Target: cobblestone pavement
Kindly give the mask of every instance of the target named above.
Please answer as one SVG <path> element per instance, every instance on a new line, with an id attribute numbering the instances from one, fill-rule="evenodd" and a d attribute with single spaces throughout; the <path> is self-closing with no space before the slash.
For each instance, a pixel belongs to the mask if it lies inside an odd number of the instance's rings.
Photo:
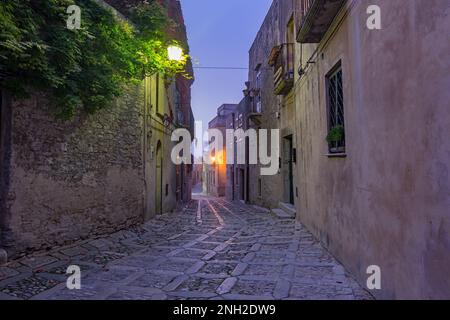
<path id="1" fill-rule="evenodd" d="M 106 237 L 84 241 L 73 246 L 61 248 L 56 251 L 24 258 L 0 267 L 0 299 L 233 299 L 371 299 L 370 295 L 348 276 L 342 266 L 332 258 L 303 226 L 296 225 L 292 219 L 281 219 L 260 208 L 213 198 L 201 198 L 193 201 L 181 212 L 162 215 L 139 227 L 116 233 Z M 81 269 L 81 290 L 69 290 L 66 286 L 68 265 L 78 265 Z"/>

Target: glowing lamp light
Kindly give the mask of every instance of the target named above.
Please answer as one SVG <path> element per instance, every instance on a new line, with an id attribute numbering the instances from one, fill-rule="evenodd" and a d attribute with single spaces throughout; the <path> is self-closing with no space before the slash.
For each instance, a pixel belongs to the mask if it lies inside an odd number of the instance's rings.
<path id="1" fill-rule="evenodd" d="M 211 162 L 214 163 L 215 163 L 216 159 L 216 157 L 214 156 L 211 157 Z"/>
<path id="2" fill-rule="evenodd" d="M 182 61 L 183 57 L 183 49 L 177 46 L 169 46 L 168 49 L 168 54 L 169 60 L 174 61 Z"/>

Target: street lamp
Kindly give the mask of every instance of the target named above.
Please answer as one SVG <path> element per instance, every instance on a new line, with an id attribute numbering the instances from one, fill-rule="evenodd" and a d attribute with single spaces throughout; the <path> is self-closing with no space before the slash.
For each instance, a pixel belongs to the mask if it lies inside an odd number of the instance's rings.
<path id="1" fill-rule="evenodd" d="M 168 56 L 170 61 L 178 61 L 178 62 L 182 61 L 183 57 L 183 50 L 181 47 L 174 45 L 172 45 L 168 47 Z"/>

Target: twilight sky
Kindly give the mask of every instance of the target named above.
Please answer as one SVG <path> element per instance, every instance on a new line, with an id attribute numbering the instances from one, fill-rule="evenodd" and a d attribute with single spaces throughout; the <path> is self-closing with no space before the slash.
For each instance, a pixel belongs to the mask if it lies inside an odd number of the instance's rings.
<path id="1" fill-rule="evenodd" d="M 248 52 L 270 6 L 273 0 L 181 0 L 185 22 L 187 29 L 192 58 L 195 66 L 214 67 L 248 67 Z M 242 91 L 248 74 L 248 70 L 229 70 L 201 69 L 195 68 L 195 82 L 192 89 L 192 106 L 195 119 L 203 121 L 203 129 L 207 129 L 207 123 L 215 116 L 217 108 L 224 103 L 238 103 L 243 97 Z"/>

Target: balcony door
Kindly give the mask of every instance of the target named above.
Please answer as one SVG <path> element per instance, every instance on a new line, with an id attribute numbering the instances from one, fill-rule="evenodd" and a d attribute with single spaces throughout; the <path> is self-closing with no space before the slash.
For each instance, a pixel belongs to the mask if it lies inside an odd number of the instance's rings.
<path id="1" fill-rule="evenodd" d="M 294 204 L 294 194 L 293 171 L 293 139 L 292 135 L 284 138 L 283 141 L 283 169 L 284 191 L 284 202 Z"/>
<path id="2" fill-rule="evenodd" d="M 289 21 L 288 26 L 287 24 L 286 37 L 287 48 L 286 55 L 287 53 L 286 61 L 288 73 L 294 70 L 295 56 L 294 58 L 295 50 L 295 41 L 296 43 L 295 34 L 295 30 L 294 17 L 292 17 Z"/>
<path id="3" fill-rule="evenodd" d="M 245 172 L 243 169 L 239 169 L 239 200 L 245 200 Z"/>

